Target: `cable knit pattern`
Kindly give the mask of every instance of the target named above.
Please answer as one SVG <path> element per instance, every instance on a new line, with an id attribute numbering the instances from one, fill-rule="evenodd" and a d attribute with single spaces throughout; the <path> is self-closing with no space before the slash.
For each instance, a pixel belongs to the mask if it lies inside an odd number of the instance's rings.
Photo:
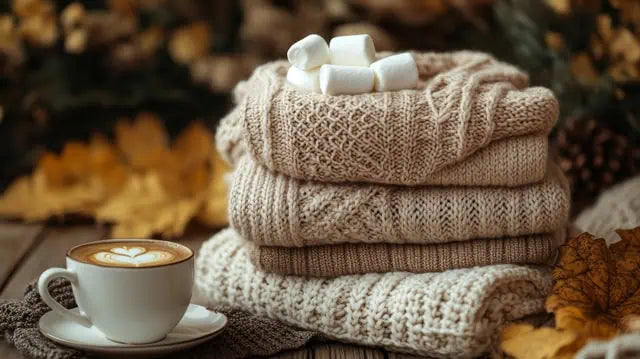
<path id="1" fill-rule="evenodd" d="M 549 174 L 543 182 L 523 187 L 506 188 L 496 187 L 415 187 L 382 185 L 336 184 L 297 180 L 280 174 L 276 174 L 246 158 L 241 160 L 233 176 L 229 197 L 229 209 L 230 223 L 245 239 L 260 245 L 281 246 L 285 247 L 343 243 L 442 243 L 480 238 L 491 238 L 553 232 L 566 225 L 570 202 L 568 185 L 557 165 L 550 166 Z"/>
<path id="2" fill-rule="evenodd" d="M 504 139 L 494 142 L 472 154 L 463 161 L 453 164 L 423 178 L 422 185 L 495 186 L 518 186 L 538 182 L 544 177 L 548 155 L 548 140 L 546 135 L 528 135 Z M 220 122 L 216 132 L 216 146 L 223 159 L 233 167 L 236 167 L 239 161 L 247 152 L 246 145 L 243 139 L 243 125 L 239 116 L 240 108 L 236 107 L 224 118 Z M 330 177 L 327 181 L 333 181 Z"/>
<path id="3" fill-rule="evenodd" d="M 547 134 L 557 120 L 558 103 L 550 90 L 543 88 L 527 88 L 528 77 L 513 66 L 497 61 L 487 54 L 464 51 L 444 54 L 426 53 L 414 53 L 421 78 L 418 89 L 355 95 L 329 96 L 301 91 L 286 83 L 287 61 L 278 61 L 258 67 L 245 85 L 244 96 L 239 105 L 239 115 L 244 126 L 244 136 L 249 152 L 260 163 L 273 170 L 296 178 L 325 181 L 357 181 L 411 185 L 424 184 L 426 178 L 449 165 L 459 162 L 498 139 L 529 134 Z"/>
<path id="4" fill-rule="evenodd" d="M 314 279 L 265 273 L 256 269 L 249 260 L 247 244 L 233 230 L 224 230 L 203 244 L 196 262 L 196 287 L 211 304 L 227 305 L 280 320 L 290 325 L 320 332 L 330 338 L 359 344 L 384 347 L 390 350 L 442 357 L 473 357 L 481 354 L 497 341 L 500 329 L 505 323 L 543 310 L 544 301 L 551 288 L 550 269 L 511 265 L 499 265 L 453 270 L 440 273 L 413 274 L 401 272 L 347 276 L 330 279 Z"/>
<path id="5" fill-rule="evenodd" d="M 564 242 L 566 230 L 561 230 L 553 234 L 535 235 L 519 237 L 510 237 L 495 239 L 479 239 L 471 241 L 426 245 L 377 243 L 373 244 L 345 244 L 314 246 L 298 248 L 263 246 L 250 245 L 250 258 L 252 263 L 265 272 L 316 277 L 331 277 L 355 274 L 398 272 L 407 272 L 418 273 L 443 271 L 452 269 L 499 264 L 549 264 L 555 260 L 557 247 Z"/>

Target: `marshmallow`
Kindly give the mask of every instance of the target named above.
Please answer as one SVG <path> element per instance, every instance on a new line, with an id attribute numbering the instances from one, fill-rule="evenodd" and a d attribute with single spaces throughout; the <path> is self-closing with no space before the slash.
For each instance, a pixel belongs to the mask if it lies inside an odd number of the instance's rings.
<path id="1" fill-rule="evenodd" d="M 311 34 L 295 43 L 288 50 L 287 55 L 289 62 L 294 66 L 301 70 L 309 70 L 330 62 L 330 53 L 329 48 L 325 40 L 320 35 Z"/>
<path id="2" fill-rule="evenodd" d="M 396 55 L 390 56 L 375 62 L 369 67 L 375 72 L 375 91 L 392 91 L 406 89 L 411 89 L 417 87 L 418 77 L 418 71 L 416 63 L 413 57 L 409 52 Z"/>
<path id="3" fill-rule="evenodd" d="M 362 35 L 355 35 L 334 37 L 330 42 L 331 59 L 331 63 L 335 65 L 356 66 L 369 66 L 375 59 L 376 52 L 373 41 L 369 35 L 364 34 Z"/>
<path id="4" fill-rule="evenodd" d="M 305 71 L 297 68 L 293 66 L 291 66 L 287 74 L 287 78 L 288 82 L 297 87 L 305 90 L 320 93 L 319 76 L 320 69 L 318 68 L 311 70 Z"/>
<path id="5" fill-rule="evenodd" d="M 374 71 L 367 67 L 346 66 L 334 65 L 323 65 L 320 69 L 320 87 L 323 94 L 331 95 L 346 94 L 354 94 L 372 92 L 374 85 Z"/>

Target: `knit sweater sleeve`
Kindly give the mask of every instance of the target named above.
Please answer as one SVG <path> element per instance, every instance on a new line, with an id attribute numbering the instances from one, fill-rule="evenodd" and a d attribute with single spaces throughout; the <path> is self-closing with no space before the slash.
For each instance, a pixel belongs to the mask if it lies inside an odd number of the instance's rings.
<path id="1" fill-rule="evenodd" d="M 421 78 L 417 89 L 401 91 L 332 96 L 304 92 L 286 83 L 286 72 L 289 65 L 283 60 L 260 66 L 243 87 L 244 96 L 237 109 L 248 151 L 256 161 L 275 171 L 297 178 L 326 181 L 361 181 L 412 185 L 421 184 L 425 178 L 449 165 L 459 162 L 498 139 L 529 134 L 547 134 L 556 122 L 558 114 L 558 103 L 550 90 L 538 87 L 528 88 L 528 76 L 515 67 L 498 61 L 486 54 L 466 51 L 446 54 L 425 53 L 414 54 Z"/>

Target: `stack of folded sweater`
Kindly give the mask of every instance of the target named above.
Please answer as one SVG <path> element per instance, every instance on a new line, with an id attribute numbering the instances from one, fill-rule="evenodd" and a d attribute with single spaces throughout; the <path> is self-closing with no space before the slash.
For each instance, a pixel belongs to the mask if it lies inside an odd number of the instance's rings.
<path id="1" fill-rule="evenodd" d="M 458 52 L 445 54 L 414 54 L 420 76 L 418 89 L 350 96 L 331 96 L 301 92 L 285 82 L 287 62 L 265 64 L 235 90 L 237 106 L 221 123 L 217 133 L 218 150 L 235 169 L 231 182 L 229 210 L 231 227 L 205 243 L 197 263 L 197 286 L 210 301 L 268 315 L 297 326 L 319 331 L 331 338 L 414 353 L 443 356 L 473 356 L 488 350 L 502 324 L 540 311 L 551 282 L 546 264 L 554 260 L 556 248 L 564 241 L 569 205 L 568 185 L 558 167 L 548 159 L 547 136 L 558 117 L 558 104 L 549 89 L 528 87 L 527 75 L 483 53 Z"/>

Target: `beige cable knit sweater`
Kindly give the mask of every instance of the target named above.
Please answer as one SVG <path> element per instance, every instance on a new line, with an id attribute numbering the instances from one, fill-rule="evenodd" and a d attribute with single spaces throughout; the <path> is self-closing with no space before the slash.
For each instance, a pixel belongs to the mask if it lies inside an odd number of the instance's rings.
<path id="1" fill-rule="evenodd" d="M 231 226 L 247 240 L 259 245 L 294 247 L 342 243 L 413 243 L 424 244 L 443 243 L 481 238 L 491 238 L 553 232 L 566 226 L 570 202 L 568 185 L 560 169 L 552 165 L 544 182 L 527 186 L 510 188 L 490 187 L 416 187 L 363 184 L 336 184 L 297 180 L 280 174 L 275 174 L 246 157 L 239 163 L 233 176 L 229 197 L 229 213 Z"/>
<path id="2" fill-rule="evenodd" d="M 477 239 L 469 241 L 427 245 L 378 243 L 372 244 L 339 244 L 294 248 L 250 245 L 250 259 L 254 265 L 265 272 L 314 277 L 332 277 L 355 274 L 398 272 L 410 272 L 414 273 L 439 272 L 453 269 L 500 264 L 549 264 L 555 261 L 558 246 L 564 242 L 566 234 L 564 229 L 552 234 L 547 234 L 491 239 Z"/>
<path id="3" fill-rule="evenodd" d="M 463 51 L 451 53 L 414 53 L 420 75 L 419 89 L 355 95 L 329 96 L 303 92 L 286 83 L 287 61 L 277 61 L 257 68 L 244 87 L 244 97 L 238 105 L 239 120 L 244 126 L 244 137 L 248 150 L 255 160 L 273 170 L 297 178 L 324 181 L 357 181 L 412 185 L 424 184 L 430 176 L 448 166 L 463 160 L 496 140 L 530 134 L 547 134 L 557 120 L 558 104 L 550 90 L 542 88 L 526 88 L 528 81 L 526 74 L 483 53 Z"/>
<path id="4" fill-rule="evenodd" d="M 543 305 L 551 286 L 551 278 L 549 269 L 511 265 L 497 265 L 447 271 L 440 273 L 411 274 L 402 272 L 346 276 L 330 279 L 314 279 L 265 273 L 256 269 L 249 261 L 247 244 L 233 230 L 224 230 L 203 244 L 196 262 L 196 288 L 211 305 L 225 305 L 277 319 L 287 324 L 319 332 L 333 339 L 366 345 L 381 346 L 391 350 L 441 357 L 473 357 L 485 352 L 498 339 L 500 328 L 506 323 L 544 310 Z"/>
<path id="5" fill-rule="evenodd" d="M 546 135 L 525 135 L 495 141 L 467 157 L 464 161 L 452 164 L 423 178 L 422 185 L 431 185 L 444 186 L 448 185 L 465 186 L 518 186 L 538 182 L 544 178 L 548 155 L 548 139 Z M 241 108 L 237 107 L 221 120 L 216 132 L 216 144 L 218 151 L 228 164 L 235 167 L 247 151 L 243 136 L 243 125 L 238 114 Z"/>

